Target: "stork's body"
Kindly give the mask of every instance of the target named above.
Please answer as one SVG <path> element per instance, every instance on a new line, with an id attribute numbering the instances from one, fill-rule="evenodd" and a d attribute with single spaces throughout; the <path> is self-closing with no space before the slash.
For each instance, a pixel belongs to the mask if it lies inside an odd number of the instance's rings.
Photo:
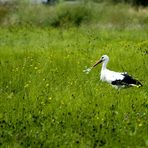
<path id="1" fill-rule="evenodd" d="M 108 69 L 107 68 L 106 66 L 109 60 L 109 57 L 107 55 L 103 55 L 100 60 L 96 62 L 93 66 L 94 67 L 98 64 L 102 62 L 103 63 L 102 66 L 100 78 L 100 80 L 104 81 L 110 84 L 114 87 L 119 88 L 133 86 L 142 86 L 142 85 L 138 80 L 134 79 L 129 75 L 128 76 L 127 72 L 119 73 L 121 72 L 115 72 Z"/>

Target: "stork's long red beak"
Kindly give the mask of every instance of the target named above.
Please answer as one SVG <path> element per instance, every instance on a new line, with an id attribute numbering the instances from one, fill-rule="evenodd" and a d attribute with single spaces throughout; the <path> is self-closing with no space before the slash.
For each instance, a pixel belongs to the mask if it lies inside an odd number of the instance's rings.
<path id="1" fill-rule="evenodd" d="M 102 60 L 98 60 L 93 66 L 93 68 L 97 65 L 102 62 Z"/>

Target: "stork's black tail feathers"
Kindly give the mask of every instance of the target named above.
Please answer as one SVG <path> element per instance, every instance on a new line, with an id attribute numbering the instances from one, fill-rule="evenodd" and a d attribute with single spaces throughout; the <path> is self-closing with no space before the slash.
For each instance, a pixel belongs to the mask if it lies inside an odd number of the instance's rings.
<path id="1" fill-rule="evenodd" d="M 140 83 L 142 82 L 137 81 L 139 80 L 133 79 L 130 75 L 126 74 L 123 74 L 124 78 L 122 81 L 127 85 L 130 86 L 135 86 L 139 87 L 144 86 Z"/>
<path id="2" fill-rule="evenodd" d="M 136 81 L 136 85 L 139 87 L 143 86 L 142 83 L 137 80 Z"/>

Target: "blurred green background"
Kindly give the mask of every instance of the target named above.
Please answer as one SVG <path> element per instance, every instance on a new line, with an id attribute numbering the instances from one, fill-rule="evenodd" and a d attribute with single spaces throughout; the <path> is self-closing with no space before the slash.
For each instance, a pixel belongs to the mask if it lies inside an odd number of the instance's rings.
<path id="1" fill-rule="evenodd" d="M 16 25 L 20 26 L 29 25 L 33 26 L 50 27 L 67 27 L 74 26 L 89 25 L 93 25 L 103 27 L 123 27 L 144 26 L 148 26 L 148 10 L 147 6 L 148 2 L 145 0 L 138 1 L 140 0 L 80 0 L 70 1 L 58 0 L 56 1 L 52 0 L 48 1 L 36 0 L 10 0 L 12 1 L 6 0 L 1 0 L 0 7 L 0 26 L 12 26 Z"/>

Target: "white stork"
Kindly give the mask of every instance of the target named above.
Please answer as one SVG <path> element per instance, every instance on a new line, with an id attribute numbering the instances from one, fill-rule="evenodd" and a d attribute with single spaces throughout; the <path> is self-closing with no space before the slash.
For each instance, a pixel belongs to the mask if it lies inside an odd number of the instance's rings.
<path id="1" fill-rule="evenodd" d="M 106 68 L 106 66 L 109 60 L 109 57 L 107 55 L 103 55 L 100 60 L 97 61 L 92 67 L 87 69 L 88 70 L 85 70 L 86 73 L 90 72 L 92 68 L 93 68 L 100 63 L 103 63 L 102 66 L 100 78 L 100 80 L 104 81 L 112 85 L 113 87 L 118 88 L 122 88 L 126 87 L 135 86 L 139 87 L 143 85 L 137 80 L 133 78 L 125 72 L 119 73 L 121 72 L 115 72 L 110 70 Z"/>

